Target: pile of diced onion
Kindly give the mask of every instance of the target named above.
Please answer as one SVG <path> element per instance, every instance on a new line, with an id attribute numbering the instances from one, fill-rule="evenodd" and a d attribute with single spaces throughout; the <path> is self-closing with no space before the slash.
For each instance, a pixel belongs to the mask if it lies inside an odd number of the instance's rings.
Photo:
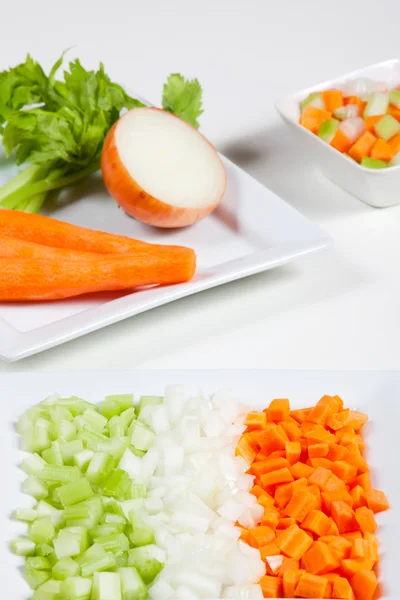
<path id="1" fill-rule="evenodd" d="M 257 583 L 266 571 L 258 550 L 241 541 L 239 524 L 246 528 L 253 528 L 262 521 L 263 509 L 250 492 L 254 477 L 246 473 L 249 467 L 242 457 L 235 455 L 237 443 L 245 429 L 244 422 L 248 409 L 221 391 L 211 398 L 201 395 L 186 400 L 182 386 L 168 386 L 163 397 L 142 397 L 136 408 L 130 395 L 108 397 L 98 408 L 78 398 L 60 398 L 57 394 L 27 412 L 17 425 L 25 448 L 30 453 L 21 465 L 28 475 L 23 490 L 36 499 L 34 508 L 16 510 L 15 517 L 28 524 L 28 537 L 12 541 L 13 551 L 26 558 L 25 573 L 27 581 L 34 590 L 33 600 L 143 600 L 148 596 L 153 600 L 186 600 L 226 598 L 241 600 L 262 598 L 261 588 Z"/>

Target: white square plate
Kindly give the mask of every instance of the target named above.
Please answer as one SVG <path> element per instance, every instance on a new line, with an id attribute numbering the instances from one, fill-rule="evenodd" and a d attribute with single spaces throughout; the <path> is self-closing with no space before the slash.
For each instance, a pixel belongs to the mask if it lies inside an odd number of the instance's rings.
<path id="1" fill-rule="evenodd" d="M 125 215 L 108 195 L 98 174 L 75 188 L 63 192 L 47 205 L 47 214 L 75 224 L 141 239 L 151 242 L 187 245 L 196 251 L 198 259 L 197 273 L 193 281 L 183 284 L 128 293 L 93 295 L 49 303 L 0 304 L 0 360 L 15 361 L 68 341 L 131 316 L 194 293 L 272 268 L 299 257 L 328 247 L 331 242 L 329 236 L 270 191 L 224 157 L 228 178 L 227 190 L 221 204 L 214 214 L 192 227 L 180 230 L 159 230 L 151 228 Z M 0 155 L 0 184 L 12 176 L 14 167 L 7 164 Z"/>
<path id="2" fill-rule="evenodd" d="M 187 396 L 195 395 L 201 388 L 208 395 L 220 389 L 231 390 L 233 396 L 248 404 L 250 408 L 264 409 L 273 397 L 289 397 L 293 407 L 298 408 L 314 403 L 324 394 L 339 394 L 344 400 L 346 405 L 369 414 L 370 420 L 364 429 L 367 448 L 367 458 L 372 471 L 373 485 L 385 491 L 391 504 L 391 510 L 378 515 L 381 560 L 380 567 L 380 580 L 383 585 L 383 594 L 380 600 L 398 600 L 398 540 L 400 536 L 400 473 L 398 467 L 400 452 L 400 438 L 397 425 L 400 417 L 400 372 L 270 371 L 239 370 L 234 371 L 200 370 L 170 371 L 147 371 L 96 373 L 9 374 L 0 376 L 0 399 L 2 407 L 2 418 L 0 424 L 0 451 L 2 458 L 2 493 L 0 497 L 0 529 L 2 536 L 0 551 L 0 580 L 7 591 L 7 600 L 26 600 L 29 590 L 17 568 L 23 563 L 7 549 L 7 541 L 25 533 L 24 526 L 10 519 L 11 512 L 18 506 L 29 506 L 29 498 L 21 493 L 20 485 L 25 476 L 17 467 L 21 457 L 14 425 L 19 416 L 27 409 L 56 391 L 65 396 L 75 394 L 95 403 L 100 402 L 106 394 L 134 392 L 136 397 L 142 394 L 162 394 L 165 385 L 172 383 L 184 383 Z"/>

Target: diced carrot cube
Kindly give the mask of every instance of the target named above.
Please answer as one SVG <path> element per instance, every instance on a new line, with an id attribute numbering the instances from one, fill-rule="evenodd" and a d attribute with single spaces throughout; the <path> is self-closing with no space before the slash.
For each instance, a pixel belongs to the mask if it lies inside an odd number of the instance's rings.
<path id="1" fill-rule="evenodd" d="M 339 554 L 341 560 L 349 558 L 351 552 L 352 546 L 352 542 L 348 540 L 341 536 L 336 536 L 329 544 L 332 550 L 333 550 Z"/>
<path id="2" fill-rule="evenodd" d="M 379 138 L 373 147 L 370 154 L 371 158 L 388 162 L 390 162 L 393 157 L 393 152 L 391 147 L 388 142 L 380 138 Z"/>
<path id="3" fill-rule="evenodd" d="M 279 457 L 277 458 L 268 458 L 264 460 L 260 461 L 256 461 L 252 463 L 251 467 L 250 472 L 258 477 L 260 477 L 265 474 L 287 467 L 290 467 L 290 462 L 285 458 Z"/>
<path id="4" fill-rule="evenodd" d="M 307 417 L 311 410 L 311 408 L 304 408 L 306 409 L 301 409 L 293 410 L 290 412 L 290 416 L 294 419 L 300 424 L 301 424 L 305 421 L 306 421 Z"/>
<path id="5" fill-rule="evenodd" d="M 340 562 L 337 556 L 328 545 L 323 542 L 318 541 L 313 543 L 309 550 L 303 555 L 303 563 L 308 573 L 319 575 L 332 571 L 338 567 Z"/>
<path id="6" fill-rule="evenodd" d="M 330 112 L 313 107 L 309 105 L 305 109 L 302 113 L 300 117 L 300 124 L 312 132 L 317 133 L 320 126 L 323 122 L 331 117 L 331 112 Z"/>
<path id="7" fill-rule="evenodd" d="M 366 570 L 370 571 L 373 567 L 374 562 L 369 559 L 346 559 L 341 562 L 341 570 L 346 577 L 350 577 L 356 573 L 362 570 Z"/>
<path id="8" fill-rule="evenodd" d="M 308 454 L 310 459 L 326 457 L 329 451 L 329 445 L 325 442 L 321 443 L 319 443 L 310 445 L 308 448 Z"/>
<path id="9" fill-rule="evenodd" d="M 382 119 L 382 115 L 375 115 L 365 118 L 364 121 L 365 129 L 372 132 L 374 129 L 375 124 L 380 120 Z"/>
<path id="10" fill-rule="evenodd" d="M 264 598 L 280 598 L 282 594 L 282 581 L 279 577 L 269 576 L 264 576 L 260 579 L 259 584 L 261 587 Z"/>
<path id="11" fill-rule="evenodd" d="M 247 414 L 247 415 L 244 423 L 249 430 L 263 430 L 267 423 L 267 418 L 266 413 L 262 412 L 261 413 L 257 412 L 251 412 Z"/>
<path id="12" fill-rule="evenodd" d="M 267 410 L 268 421 L 282 421 L 286 420 L 289 416 L 290 412 L 290 404 L 288 399 L 275 399 L 271 401 L 271 402 Z"/>
<path id="13" fill-rule="evenodd" d="M 268 507 L 273 507 L 274 505 L 274 498 L 265 492 L 263 492 L 258 498 L 257 500 L 258 504 L 259 504 L 265 508 Z"/>
<path id="14" fill-rule="evenodd" d="M 333 445 L 329 445 L 328 455 L 325 457 L 332 461 L 342 460 L 346 459 L 348 449 L 338 444 L 331 444 Z"/>
<path id="15" fill-rule="evenodd" d="M 309 479 L 309 478 L 314 472 L 314 468 L 303 463 L 299 461 L 299 462 L 295 463 L 290 469 L 292 474 L 295 479 L 305 478 Z"/>
<path id="16" fill-rule="evenodd" d="M 301 478 L 294 481 L 290 484 L 292 489 L 292 495 L 305 489 L 308 488 L 308 482 L 306 478 Z"/>
<path id="17" fill-rule="evenodd" d="M 357 600 L 372 600 L 378 585 L 376 575 L 373 571 L 367 569 L 365 570 L 360 570 L 354 574 L 350 581 L 352 588 Z"/>
<path id="18" fill-rule="evenodd" d="M 331 505 L 331 511 L 332 517 L 338 527 L 340 533 L 350 532 L 356 529 L 357 523 L 355 518 L 355 514 L 352 508 L 345 502 L 341 500 L 334 500 Z"/>
<path id="19" fill-rule="evenodd" d="M 284 517 L 279 520 L 276 530 L 283 530 L 288 528 L 297 522 L 296 521 L 294 518 L 290 517 Z"/>
<path id="20" fill-rule="evenodd" d="M 257 497 L 257 498 L 261 496 L 263 494 L 265 494 L 264 489 L 260 486 L 256 485 L 251 488 L 250 493 Z"/>
<path id="21" fill-rule="evenodd" d="M 365 506 L 360 506 L 362 507 L 357 508 L 355 512 L 355 517 L 358 524 L 363 534 L 367 533 L 375 533 L 377 526 L 373 511 Z"/>
<path id="22" fill-rule="evenodd" d="M 248 464 L 252 463 L 256 457 L 257 451 L 248 439 L 243 435 L 240 439 L 237 445 L 236 450 L 236 455 L 242 456 Z"/>
<path id="23" fill-rule="evenodd" d="M 331 522 L 329 517 L 319 510 L 311 510 L 303 522 L 302 527 L 306 530 L 311 532 L 317 535 L 318 537 L 322 536 L 327 535 L 330 528 L 330 524 Z"/>
<path id="24" fill-rule="evenodd" d="M 314 495 L 309 493 L 306 489 L 305 491 L 300 491 L 294 494 L 286 507 L 285 512 L 287 515 L 295 519 L 302 523 L 309 513 L 309 512 L 313 510 L 316 504 L 316 500 Z"/>
<path id="25" fill-rule="evenodd" d="M 285 598 L 293 598 L 300 579 L 303 574 L 304 574 L 304 570 L 296 569 L 286 571 L 283 575 L 283 590 Z"/>
<path id="26" fill-rule="evenodd" d="M 294 442 L 298 441 L 301 437 L 301 432 L 300 428 L 297 423 L 293 420 L 293 422 L 287 421 L 283 421 L 282 420 L 281 425 L 290 441 Z"/>
<path id="27" fill-rule="evenodd" d="M 286 468 L 281 468 L 265 474 L 261 476 L 262 485 L 267 486 L 276 485 L 285 483 L 289 483 L 293 481 L 293 477 L 288 467 L 284 467 Z"/>
<path id="28" fill-rule="evenodd" d="M 326 458 L 321 457 L 323 458 L 312 458 L 310 462 L 311 462 L 311 465 L 315 468 L 319 467 L 323 467 L 330 470 L 333 470 L 333 462 Z"/>
<path id="29" fill-rule="evenodd" d="M 400 121 L 400 109 L 397 108 L 391 105 L 388 108 L 388 109 L 387 113 L 394 117 L 399 121 Z"/>
<path id="30" fill-rule="evenodd" d="M 350 493 L 352 500 L 352 506 L 354 510 L 358 510 L 357 509 L 362 507 L 366 507 L 367 503 L 365 495 L 365 493 L 362 487 L 358 485 L 356 485 L 350 492 Z"/>
<path id="31" fill-rule="evenodd" d="M 351 158 L 358 162 L 361 162 L 362 158 L 370 155 L 372 148 L 375 143 L 377 138 L 370 132 L 366 131 L 351 147 L 348 153 Z"/>
<path id="32" fill-rule="evenodd" d="M 340 128 L 338 128 L 335 133 L 330 145 L 337 150 L 342 153 L 347 153 L 350 148 L 352 143 Z"/>
<path id="33" fill-rule="evenodd" d="M 268 455 L 272 452 L 276 450 L 285 450 L 285 439 L 281 432 L 275 423 L 267 423 L 267 425 L 263 432 L 259 435 L 258 442 L 262 451 Z"/>
<path id="34" fill-rule="evenodd" d="M 275 494 L 275 505 L 279 510 L 283 510 L 287 505 L 293 495 L 293 491 L 291 483 L 281 485 L 276 489 Z"/>
<path id="35" fill-rule="evenodd" d="M 385 495 L 382 491 L 374 489 L 370 489 L 370 490 L 366 492 L 366 498 L 368 507 L 375 513 L 376 513 L 388 510 L 390 507 L 389 503 Z"/>
<path id="36" fill-rule="evenodd" d="M 249 530 L 248 539 L 248 544 L 256 548 L 259 548 L 265 546 L 274 540 L 275 540 L 276 536 L 274 532 L 270 527 L 266 526 L 259 526 Z"/>
<path id="37" fill-rule="evenodd" d="M 308 492 L 313 494 L 316 499 L 316 502 L 315 509 L 320 510 L 321 510 L 322 505 L 321 494 L 320 489 L 315 485 L 311 485 L 307 488 Z"/>
<path id="38" fill-rule="evenodd" d="M 302 557 L 309 548 L 313 542 L 312 538 L 305 532 L 296 525 L 292 525 L 292 526 L 280 533 L 277 538 L 276 542 L 282 553 L 289 557 L 299 559 Z"/>
<path id="39" fill-rule="evenodd" d="M 325 104 L 325 109 L 332 112 L 336 109 L 343 106 L 344 102 L 343 99 L 343 95 L 341 90 L 333 89 L 331 90 L 327 90 L 322 92 L 322 96 Z"/>
<path id="40" fill-rule="evenodd" d="M 319 599 L 324 597 L 329 583 L 325 578 L 313 574 L 305 573 L 301 577 L 295 591 L 295 595 L 304 598 L 315 599 Z"/>
<path id="41" fill-rule="evenodd" d="M 264 510 L 264 514 L 261 521 L 261 525 L 269 526 L 273 529 L 275 529 L 280 519 L 280 516 L 278 511 L 274 508 L 270 508 L 266 507 Z"/>
<path id="42" fill-rule="evenodd" d="M 355 478 L 352 483 L 353 486 L 358 486 L 358 485 L 362 487 L 366 493 L 366 497 L 367 497 L 367 493 L 371 491 L 370 473 L 366 472 L 365 472 Z"/>
<path id="43" fill-rule="evenodd" d="M 274 541 L 260 548 L 259 548 L 261 559 L 265 561 L 268 556 L 274 556 L 279 554 L 280 550 L 276 543 L 276 541 Z"/>
<path id="44" fill-rule="evenodd" d="M 348 463 L 344 461 L 334 461 L 332 469 L 333 473 L 340 479 L 346 483 L 350 481 L 356 477 L 357 473 L 357 467 Z"/>
<path id="45" fill-rule="evenodd" d="M 395 155 L 399 152 L 400 152 L 400 132 L 393 137 L 388 142 L 392 150 L 394 156 Z"/>
<path id="46" fill-rule="evenodd" d="M 289 571 L 294 570 L 298 570 L 299 568 L 299 560 L 293 558 L 289 558 L 284 556 L 283 559 L 282 564 L 278 572 L 278 577 L 283 577 L 286 572 Z"/>
<path id="47" fill-rule="evenodd" d="M 354 600 L 354 594 L 352 589 L 347 579 L 339 577 L 333 582 L 332 599 L 350 600 Z"/>

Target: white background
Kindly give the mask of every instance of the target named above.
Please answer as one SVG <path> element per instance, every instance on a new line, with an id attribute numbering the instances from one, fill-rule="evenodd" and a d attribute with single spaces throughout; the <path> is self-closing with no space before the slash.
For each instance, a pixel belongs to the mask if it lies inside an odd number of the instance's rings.
<path id="1" fill-rule="evenodd" d="M 400 56 L 400 3 L 396 0 L 339 0 L 329 7 L 319 0 L 203 0 L 155 1 L 119 0 L 10 1 L 1 5 L 0 68 L 11 66 L 22 60 L 27 51 L 47 67 L 71 44 L 85 65 L 95 67 L 101 59 L 111 77 L 126 84 L 156 104 L 159 100 L 163 81 L 171 71 L 199 78 L 205 90 L 205 113 L 202 118 L 202 129 L 221 151 L 327 231 L 336 240 L 333 251 L 164 306 L 16 364 L 0 364 L 0 373 L 15 370 L 53 370 L 149 367 L 154 368 L 262 368 L 393 369 L 400 367 L 400 207 L 379 210 L 366 206 L 317 174 L 276 114 L 273 103 L 281 95 L 368 64 Z"/>

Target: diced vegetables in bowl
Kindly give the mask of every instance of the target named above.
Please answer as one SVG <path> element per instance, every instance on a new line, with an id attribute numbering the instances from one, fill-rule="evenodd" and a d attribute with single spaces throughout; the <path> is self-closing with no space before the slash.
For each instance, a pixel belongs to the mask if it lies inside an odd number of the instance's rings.
<path id="1" fill-rule="evenodd" d="M 388 83 L 365 78 L 358 78 L 347 82 L 340 87 L 311 93 L 300 102 L 300 124 L 335 149 L 351 158 L 362 166 L 371 169 L 381 169 L 400 165 L 400 86 L 391 90 Z"/>

